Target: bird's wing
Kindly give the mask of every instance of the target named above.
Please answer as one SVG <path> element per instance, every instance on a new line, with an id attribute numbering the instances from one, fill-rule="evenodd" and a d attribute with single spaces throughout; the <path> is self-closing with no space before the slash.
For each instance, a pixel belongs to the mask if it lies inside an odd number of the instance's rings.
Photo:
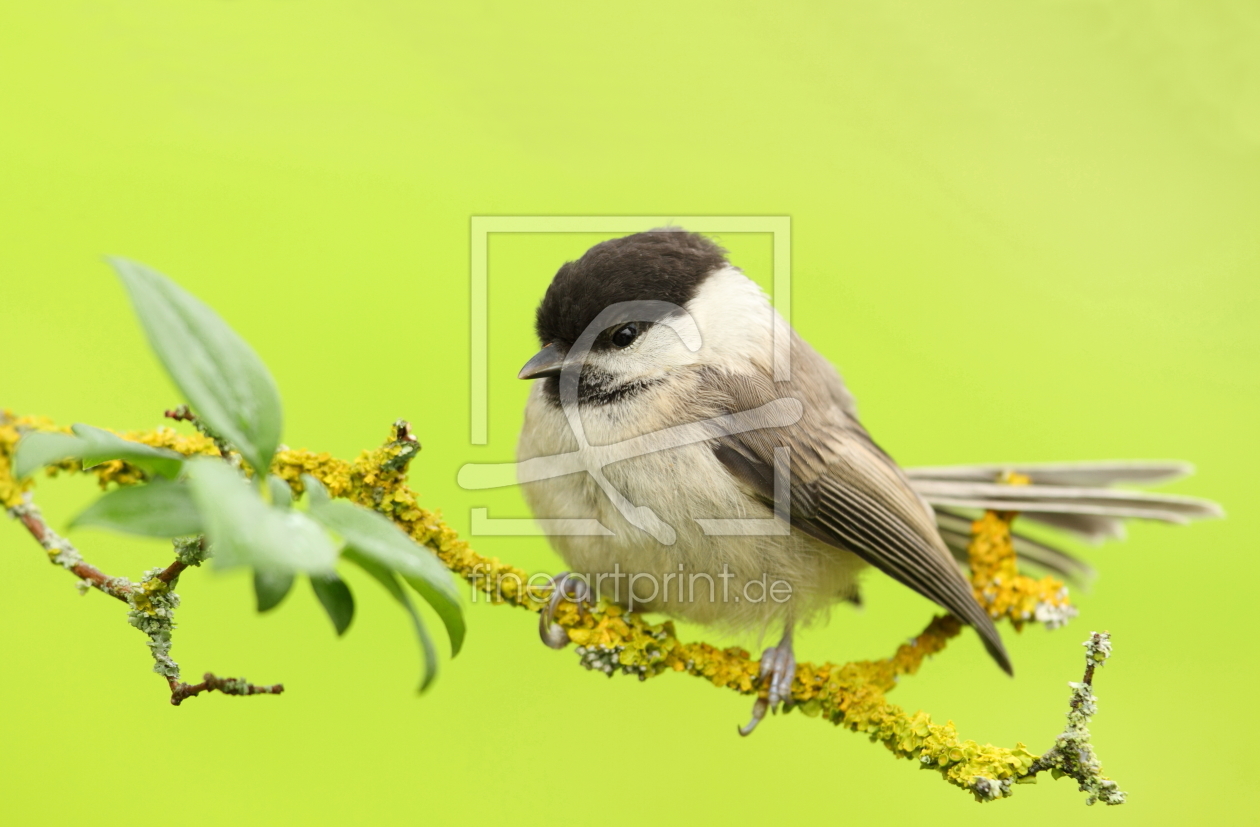
<path id="1" fill-rule="evenodd" d="M 895 579 L 927 597 L 976 628 L 990 654 L 1006 672 L 1011 672 L 1011 663 L 991 619 L 973 596 L 972 589 L 937 531 L 932 509 L 916 494 L 902 471 L 871 439 L 856 419 L 835 400 L 842 398 L 832 385 L 841 381 L 827 363 L 798 339 L 793 343 L 792 382 L 776 383 L 760 373 L 714 375 L 705 388 L 726 396 L 725 404 L 732 412 L 753 410 L 777 398 L 795 397 L 802 404 L 802 417 L 796 424 L 720 435 L 712 443 L 715 456 L 751 494 L 774 507 L 775 447 L 788 447 L 790 460 L 791 525 L 832 546 L 852 552 Z"/>

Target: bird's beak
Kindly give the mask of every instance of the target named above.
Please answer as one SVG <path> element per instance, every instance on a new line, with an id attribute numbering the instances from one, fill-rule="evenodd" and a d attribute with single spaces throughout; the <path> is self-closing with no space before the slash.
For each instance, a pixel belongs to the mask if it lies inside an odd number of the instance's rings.
<path id="1" fill-rule="evenodd" d="M 552 344 L 547 344 L 524 365 L 518 374 L 518 378 L 526 380 L 556 376 L 560 375 L 564 359 L 564 354 L 559 352 Z"/>

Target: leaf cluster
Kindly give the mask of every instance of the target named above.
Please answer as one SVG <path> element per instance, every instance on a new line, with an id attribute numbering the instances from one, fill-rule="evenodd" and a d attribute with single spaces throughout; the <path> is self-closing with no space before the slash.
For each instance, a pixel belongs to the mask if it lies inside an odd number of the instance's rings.
<path id="1" fill-rule="evenodd" d="M 454 655 L 461 649 L 466 627 L 451 574 L 429 549 L 417 543 L 385 517 L 363 506 L 331 499 L 317 479 L 302 477 L 308 507 L 296 508 L 289 484 L 269 472 L 282 435 L 282 401 L 272 376 L 256 352 L 209 307 L 158 272 L 126 259 L 112 259 L 150 344 L 201 427 L 230 449 L 221 457 L 185 457 L 175 452 L 130 441 L 96 427 L 76 423 L 69 433 L 31 432 L 19 442 L 14 463 L 15 477 L 25 477 L 42 467 L 77 460 L 87 469 L 108 461 L 121 460 L 141 472 L 145 484 L 111 490 L 78 515 L 72 523 L 142 536 L 174 539 L 204 535 L 212 565 L 218 569 L 251 568 L 258 612 L 272 610 L 284 600 L 299 577 L 306 578 L 339 635 L 348 630 L 356 610 L 353 593 L 338 573 L 339 564 L 355 565 L 376 580 L 406 612 L 419 640 L 424 662 L 421 692 L 430 685 L 438 670 L 437 650 L 407 588 L 432 607 L 446 628 Z"/>

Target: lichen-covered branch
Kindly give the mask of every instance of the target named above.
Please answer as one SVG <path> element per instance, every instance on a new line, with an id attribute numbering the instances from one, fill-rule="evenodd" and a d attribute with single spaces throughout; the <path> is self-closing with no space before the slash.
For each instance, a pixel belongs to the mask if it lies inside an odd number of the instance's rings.
<path id="1" fill-rule="evenodd" d="M 147 644 L 155 663 L 153 670 L 165 679 L 171 691 L 171 703 L 176 706 L 184 699 L 204 691 L 215 690 L 234 695 L 277 694 L 283 691 L 282 685 L 259 687 L 248 684 L 242 679 L 220 679 L 207 672 L 203 683 L 194 685 L 181 682 L 179 664 L 170 657 L 175 610 L 179 607 L 179 596 L 172 589 L 180 574 L 189 566 L 199 566 L 208 553 L 203 537 L 177 538 L 174 542 L 176 559 L 166 566 L 148 570 L 137 584 L 124 577 L 111 577 L 86 562 L 76 548 L 47 525 L 39 509 L 31 500 L 31 481 L 19 482 L 11 473 L 14 450 L 23 432 L 36 428 L 51 429 L 51 423 L 42 418 L 17 418 L 5 411 L 0 411 L 0 501 L 6 505 L 9 516 L 19 521 L 46 551 L 51 562 L 78 576 L 81 593 L 94 588 L 128 604 L 128 623 L 148 636 Z M 94 468 L 104 488 L 110 482 L 125 485 L 143 481 L 143 472 L 119 461 L 110 461 Z M 153 443 L 167 442 L 187 448 L 189 453 L 205 452 L 203 444 L 185 441 L 172 431 L 162 430 L 152 434 Z M 51 470 L 79 470 L 76 462 L 59 465 Z"/>
<path id="2" fill-rule="evenodd" d="M 175 421 L 185 421 L 191 423 L 201 435 L 212 441 L 221 456 L 230 461 L 233 454 L 232 446 L 220 435 L 213 430 L 201 419 L 192 412 L 187 405 L 180 405 L 175 408 L 164 411 L 164 416 Z M 239 464 L 239 454 L 234 462 L 234 464 Z"/>
<path id="3" fill-rule="evenodd" d="M 282 684 L 263 686 L 250 684 L 245 678 L 221 678 L 206 672 L 202 682 L 197 684 L 178 683 L 172 687 L 171 704 L 178 706 L 186 699 L 197 695 L 202 692 L 218 691 L 224 694 L 244 696 L 260 694 L 280 694 L 285 690 Z"/>
<path id="4" fill-rule="evenodd" d="M 1065 775 L 1078 781 L 1079 789 L 1088 794 L 1086 803 L 1091 805 L 1099 801 L 1111 805 L 1124 803 L 1127 794 L 1119 790 L 1115 782 L 1101 775 L 1101 766 L 1090 740 L 1088 725 L 1097 710 L 1096 698 L 1093 694 L 1092 685 L 1095 669 L 1104 665 L 1112 652 L 1109 632 L 1094 632 L 1084 644 L 1086 651 L 1086 667 L 1082 681 L 1070 684 L 1073 692 L 1067 717 L 1068 725 L 1056 741 L 1055 746 L 1035 761 L 1031 771 L 1038 772 L 1049 769 L 1055 779 Z"/>
<path id="5" fill-rule="evenodd" d="M 1077 615 L 1077 608 L 1070 603 L 1068 590 L 1062 581 L 1050 576 L 1039 579 L 1030 578 L 1018 572 L 1010 530 L 1002 530 L 1001 525 L 1008 525 L 1015 515 L 986 512 L 979 520 L 968 550 L 974 595 L 994 619 L 1008 619 L 1017 630 L 1030 621 L 1040 622 L 1050 629 L 1060 628 Z"/>
<path id="6" fill-rule="evenodd" d="M 1018 631 L 1028 621 L 1042 622 L 1049 629 L 1060 628 L 1077 615 L 1077 610 L 1070 602 L 1067 587 L 1060 580 L 1048 576 L 1038 580 L 1019 573 L 1010 530 L 1002 531 L 999 522 L 1008 525 L 1016 517 L 1014 513 L 987 512 L 982 516 L 968 549 L 974 595 L 995 620 L 1007 618 Z M 1027 485 L 1030 481 L 1026 475 L 1010 472 L 1002 476 L 1001 482 L 1010 485 Z"/>
<path id="7" fill-rule="evenodd" d="M 23 496 L 23 501 L 7 509 L 8 515 L 21 523 L 48 554 L 50 561 L 76 575 L 85 588 L 93 588 L 127 603 L 132 585 L 124 578 L 110 577 L 85 561 L 77 550 L 70 542 L 53 531 L 46 523 L 39 508 L 32 502 L 28 494 Z"/>
<path id="8" fill-rule="evenodd" d="M 1125 796 L 1102 774 L 1085 725 L 1094 711 L 1091 667 L 1083 683 L 1074 685 L 1069 725 L 1050 751 L 1039 757 L 1020 742 L 1009 748 L 961 739 L 952 723 L 939 724 L 924 712 L 909 713 L 886 700 L 899 678 L 915 673 L 927 657 L 939 653 L 962 628 L 957 618 L 940 616 L 887 659 L 841 664 L 799 664 L 791 693 L 796 708 L 808 716 L 819 717 L 881 743 L 896 756 L 914 761 L 985 802 L 1011 795 L 1015 783 L 1033 782 L 1042 771 L 1071 776 L 1089 796 L 1088 802 L 1121 803 Z M 270 470 L 302 495 L 301 475 L 310 474 L 327 488 L 330 495 L 349 499 L 385 514 L 491 602 L 540 612 L 549 597 L 549 588 L 531 587 L 528 572 L 477 553 L 433 512 L 421 507 L 406 480 L 408 465 L 420 448 L 405 422 L 398 421 L 382 447 L 362 452 L 353 463 L 308 450 L 279 450 Z M 555 621 L 568 635 L 583 666 L 607 674 L 629 674 L 643 680 L 667 673 L 686 673 L 743 694 L 758 694 L 758 664 L 745 650 L 679 640 L 671 623 L 652 624 L 614 604 L 590 606 L 564 601 L 556 608 Z M 1033 619 L 1057 627 L 1076 614 L 1063 585 L 1050 577 L 1039 581 L 1018 574 L 1009 527 L 1015 515 L 989 512 L 974 524 L 970 550 L 975 594 L 993 617 L 1009 619 L 1016 627 Z M 171 608 L 169 585 L 183 568 L 196 562 L 179 558 L 182 567 L 151 570 L 139 589 L 155 609 L 137 620 L 148 627 L 155 659 L 164 654 L 160 610 Z M 169 429 L 124 434 L 127 439 L 188 454 L 219 454 L 214 441 L 201 434 L 181 435 Z M 282 687 L 261 687 L 207 676 L 203 685 L 172 684 L 172 704 L 203 690 L 231 691 L 235 694 L 278 693 Z M 139 483 L 144 475 L 123 463 L 108 463 L 91 469 L 103 485 Z M 0 424 L 0 501 L 24 487 L 5 477 L 5 454 L 13 448 Z M 1094 635 L 1090 652 L 1096 664 L 1109 650 L 1106 635 Z"/>

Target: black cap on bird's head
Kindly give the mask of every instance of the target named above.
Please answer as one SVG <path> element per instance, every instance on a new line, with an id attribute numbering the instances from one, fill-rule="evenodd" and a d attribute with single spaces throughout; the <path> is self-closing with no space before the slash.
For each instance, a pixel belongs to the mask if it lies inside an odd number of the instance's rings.
<path id="1" fill-rule="evenodd" d="M 566 263 L 559 269 L 537 310 L 536 331 L 541 344 L 564 350 L 570 348 L 602 311 L 614 304 L 633 301 L 660 301 L 683 307 L 694 297 L 705 277 L 727 264 L 726 252 L 706 237 L 677 228 L 661 228 L 599 243 L 588 250 L 580 259 Z"/>

